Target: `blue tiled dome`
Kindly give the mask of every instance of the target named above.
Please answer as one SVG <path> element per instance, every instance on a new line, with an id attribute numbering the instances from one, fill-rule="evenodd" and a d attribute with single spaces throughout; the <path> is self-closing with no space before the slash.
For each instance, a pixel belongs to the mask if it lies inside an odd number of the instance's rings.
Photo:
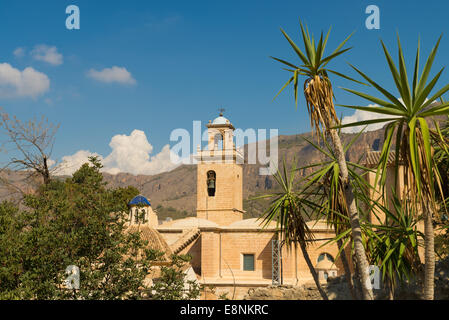
<path id="1" fill-rule="evenodd" d="M 135 197 L 127 204 L 130 205 L 144 205 L 151 206 L 151 204 L 147 198 L 141 195 L 139 195 Z"/>

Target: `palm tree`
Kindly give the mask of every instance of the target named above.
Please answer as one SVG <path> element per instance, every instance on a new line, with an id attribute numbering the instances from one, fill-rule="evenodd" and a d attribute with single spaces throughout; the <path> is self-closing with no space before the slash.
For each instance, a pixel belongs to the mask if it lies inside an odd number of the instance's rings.
<path id="1" fill-rule="evenodd" d="M 312 128 L 317 134 L 323 129 L 325 136 L 330 135 L 335 153 L 338 160 L 339 176 L 344 192 L 344 200 L 347 206 L 351 227 L 357 273 L 362 283 L 363 298 L 369 300 L 373 299 L 371 284 L 368 271 L 368 262 L 363 244 L 359 213 L 357 209 L 353 190 L 350 181 L 344 150 L 338 132 L 334 127 L 340 123 L 336 114 L 333 99 L 333 91 L 331 82 L 329 78 L 330 73 L 350 80 L 357 81 L 338 72 L 327 68 L 328 63 L 351 48 L 341 49 L 352 35 L 348 36 L 329 56 L 323 57 L 329 35 L 330 28 L 325 38 L 321 32 L 320 40 L 316 43 L 314 37 L 310 35 L 300 22 L 302 37 L 305 49 L 305 55 L 285 32 L 281 28 L 281 31 L 299 58 L 299 66 L 278 58 L 271 57 L 287 66 L 286 70 L 293 74 L 280 90 L 278 96 L 289 84 L 293 83 L 295 103 L 297 104 L 298 88 L 298 79 L 300 75 L 306 77 L 303 88 Z"/>
<path id="2" fill-rule="evenodd" d="M 435 149 L 434 154 L 434 159 L 439 171 L 441 179 L 441 186 L 443 190 L 443 195 L 448 196 L 449 192 L 449 131 L 449 116 L 446 117 L 441 126 L 438 122 L 434 121 L 435 128 L 435 132 L 431 132 L 433 143 Z M 443 105 L 445 102 L 443 98 L 440 98 L 440 101 Z M 440 197 L 439 200 L 444 202 L 446 199 Z M 442 208 L 446 209 L 448 207 L 443 204 Z"/>
<path id="3" fill-rule="evenodd" d="M 318 275 L 308 254 L 307 247 L 310 242 L 314 239 L 313 233 L 309 228 L 307 224 L 308 212 L 316 210 L 317 204 L 309 200 L 311 195 L 305 192 L 295 191 L 295 187 L 294 182 L 297 172 L 295 164 L 289 172 L 284 161 L 282 172 L 278 171 L 274 176 L 275 180 L 281 188 L 279 192 L 255 198 L 255 199 L 268 198 L 272 198 L 269 208 L 263 218 L 265 227 L 272 221 L 276 221 L 281 235 L 287 247 L 291 247 L 292 244 L 299 245 L 305 260 L 313 277 L 315 283 L 323 299 L 328 301 L 328 296 L 321 286 Z"/>
<path id="4" fill-rule="evenodd" d="M 449 90 L 449 84 L 445 86 L 428 98 L 442 74 L 443 68 L 427 83 L 430 71 L 441 39 L 441 35 L 425 63 L 421 76 L 419 72 L 420 48 L 419 41 L 416 56 L 412 82 L 410 86 L 399 36 L 397 38 L 399 63 L 397 67 L 382 40 L 381 42 L 392 76 L 401 99 L 398 98 L 375 82 L 364 73 L 352 65 L 350 66 L 389 101 L 350 89 L 344 89 L 378 105 L 373 107 L 353 106 L 344 106 L 351 108 L 391 116 L 386 118 L 363 121 L 342 126 L 340 128 L 351 126 L 366 125 L 374 123 L 387 123 L 385 130 L 384 142 L 376 174 L 376 184 L 380 180 L 382 186 L 385 186 L 386 176 L 386 166 L 392 147 L 395 134 L 395 165 L 396 169 L 395 180 L 397 185 L 399 162 L 403 163 L 405 167 L 405 174 L 404 181 L 406 185 L 405 190 L 416 205 L 420 206 L 424 216 L 425 240 L 425 266 L 424 299 L 434 299 L 434 274 L 435 266 L 434 235 L 432 213 L 436 212 L 435 190 L 434 185 L 435 179 L 439 179 L 438 169 L 434 162 L 431 140 L 432 131 L 429 127 L 426 120 L 437 115 L 449 114 L 449 103 L 431 104 Z"/>
<path id="5" fill-rule="evenodd" d="M 372 212 L 378 217 L 376 211 L 383 213 L 388 221 L 388 223 L 380 224 L 375 224 L 367 223 L 364 227 L 364 231 L 367 236 L 367 249 L 369 258 L 371 263 L 379 267 L 383 279 L 384 285 L 388 290 L 390 300 L 394 300 L 394 293 L 398 281 L 403 283 L 407 280 L 412 280 L 417 272 L 420 264 L 420 258 L 418 252 L 418 237 L 422 237 L 417 227 L 419 220 L 416 219 L 415 206 L 411 205 L 409 199 L 400 199 L 394 192 L 392 201 L 393 208 L 388 208 L 376 200 L 368 199 L 372 204 Z"/>
<path id="6" fill-rule="evenodd" d="M 317 205 L 317 217 L 323 216 L 326 220 L 328 225 L 332 226 L 336 234 L 335 238 L 323 244 L 323 246 L 336 242 L 339 250 L 337 257 L 340 257 L 344 268 L 349 289 L 354 299 L 357 299 L 360 295 L 356 290 L 353 282 L 345 249 L 350 239 L 351 229 L 349 220 L 348 207 L 345 201 L 343 186 L 339 177 L 339 167 L 338 160 L 330 143 L 321 135 L 323 142 L 321 146 L 306 138 L 303 138 L 325 158 L 325 161 L 300 168 L 297 170 L 303 170 L 307 168 L 314 168 L 313 172 L 304 178 L 303 192 L 312 189 L 309 193 L 314 194 L 319 197 L 315 202 Z M 366 192 L 374 188 L 367 183 L 364 176 L 370 169 L 353 162 L 347 162 L 350 179 L 354 192 L 361 195 L 356 197 L 368 205 Z M 363 132 L 363 130 L 356 134 L 348 144 L 344 146 L 344 152 L 347 152 Z"/>

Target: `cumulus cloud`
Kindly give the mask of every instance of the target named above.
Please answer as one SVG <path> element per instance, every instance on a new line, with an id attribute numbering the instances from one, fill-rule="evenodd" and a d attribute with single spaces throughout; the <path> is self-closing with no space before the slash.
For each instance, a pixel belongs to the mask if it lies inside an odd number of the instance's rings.
<path id="1" fill-rule="evenodd" d="M 394 116 L 365 111 L 360 110 L 356 110 L 354 114 L 350 116 L 343 117 L 342 124 L 347 124 L 361 121 L 365 121 L 377 119 L 388 118 L 394 118 Z M 341 128 L 341 131 L 345 133 L 357 133 L 361 131 L 365 126 L 358 126 L 354 127 Z M 365 131 L 374 131 L 382 128 L 387 123 L 383 122 L 368 125 Z M 371 104 L 367 107 L 379 107 L 379 105 L 375 104 Z"/>
<path id="2" fill-rule="evenodd" d="M 94 69 L 88 70 L 87 76 L 97 81 L 108 83 L 113 83 L 126 84 L 131 85 L 136 83 L 136 81 L 131 74 L 126 68 L 114 66 L 110 68 L 105 68 L 99 71 Z"/>
<path id="3" fill-rule="evenodd" d="M 25 49 L 21 47 L 16 48 L 13 52 L 13 53 L 16 58 L 20 58 L 25 56 Z"/>
<path id="4" fill-rule="evenodd" d="M 63 55 L 58 52 L 56 47 L 54 46 L 49 46 L 45 45 L 41 44 L 43 45 L 38 45 L 34 47 L 34 48 L 30 53 L 34 60 L 43 61 L 50 64 L 55 66 L 60 65 L 63 63 Z"/>
<path id="5" fill-rule="evenodd" d="M 30 97 L 35 98 L 43 94 L 49 90 L 50 84 L 50 80 L 45 74 L 35 70 L 31 67 L 28 67 L 21 71 L 13 67 L 7 63 L 0 63 L 0 97 L 8 98 L 21 97 Z"/>
<path id="6" fill-rule="evenodd" d="M 112 152 L 104 158 L 99 154 L 84 150 L 79 151 L 73 155 L 63 157 L 62 160 L 61 168 L 57 170 L 56 174 L 60 174 L 69 175 L 76 171 L 83 163 L 87 162 L 89 156 L 98 156 L 104 166 L 103 171 L 112 174 L 116 174 L 120 172 L 125 172 L 135 174 L 143 174 L 152 175 L 171 170 L 178 166 L 178 162 L 172 162 L 170 157 L 171 153 L 170 146 L 166 144 L 159 153 L 154 156 L 150 156 L 153 150 L 153 146 L 149 142 L 144 132 L 140 130 L 135 130 L 129 135 L 115 135 L 111 140 L 110 145 Z M 172 155 L 172 159 L 176 158 L 176 155 Z"/>
<path id="7" fill-rule="evenodd" d="M 88 158 L 91 156 L 97 156 L 101 160 L 103 160 L 102 156 L 96 153 L 91 152 L 87 150 L 80 150 L 72 155 L 62 157 L 61 162 L 55 170 L 55 175 L 71 175 L 76 171 L 85 163 L 89 161 Z"/>

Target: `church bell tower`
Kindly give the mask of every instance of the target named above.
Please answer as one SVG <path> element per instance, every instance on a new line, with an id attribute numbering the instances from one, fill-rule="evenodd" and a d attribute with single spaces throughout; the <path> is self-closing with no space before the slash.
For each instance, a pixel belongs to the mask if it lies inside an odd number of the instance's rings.
<path id="1" fill-rule="evenodd" d="M 225 226 L 239 220 L 243 219 L 242 183 L 243 175 L 242 167 L 243 157 L 236 149 L 233 140 L 233 133 L 235 129 L 228 119 L 226 119 L 221 112 L 219 117 L 207 124 L 208 132 L 208 145 L 207 150 L 201 150 L 199 145 L 196 157 L 198 162 L 197 169 L 197 217 L 212 221 L 220 225 Z"/>

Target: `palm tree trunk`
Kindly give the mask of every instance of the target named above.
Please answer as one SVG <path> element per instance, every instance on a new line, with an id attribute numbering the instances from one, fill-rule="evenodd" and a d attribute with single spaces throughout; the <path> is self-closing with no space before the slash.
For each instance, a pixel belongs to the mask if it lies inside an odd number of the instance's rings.
<path id="1" fill-rule="evenodd" d="M 341 239 L 337 241 L 337 245 L 340 252 L 341 251 L 340 257 L 344 268 L 345 273 L 345 277 L 347 281 L 348 285 L 351 295 L 354 300 L 359 300 L 359 297 L 355 289 L 353 281 L 352 276 L 347 258 L 346 251 L 341 249 L 343 245 L 342 241 Z"/>
<path id="2" fill-rule="evenodd" d="M 387 288 L 388 300 L 394 300 L 394 294 L 395 290 L 391 279 L 390 278 L 387 282 Z"/>
<path id="3" fill-rule="evenodd" d="M 394 290 L 393 288 L 389 288 L 388 291 L 388 300 L 394 300 Z"/>
<path id="4" fill-rule="evenodd" d="M 425 242 L 424 240 L 425 248 L 425 263 L 424 286 L 424 300 L 434 300 L 434 288 L 435 266 L 434 238 L 434 231 L 433 226 L 432 215 L 430 210 L 426 210 L 427 214 L 426 212 L 424 222 Z"/>
<path id="5" fill-rule="evenodd" d="M 362 234 L 360 224 L 360 220 L 355 201 L 355 199 L 352 188 L 349 181 L 349 176 L 343 147 L 339 136 L 336 129 L 331 129 L 329 130 L 340 170 L 340 177 L 344 186 L 346 202 L 348 206 L 349 217 L 352 231 L 352 236 L 354 243 L 354 252 L 356 259 L 356 268 L 361 280 L 362 294 L 364 300 L 373 300 L 373 295 L 370 277 L 369 276 L 368 263 L 364 246 L 362 240 Z"/>
<path id="6" fill-rule="evenodd" d="M 318 275 L 312 263 L 308 254 L 306 246 L 304 242 L 303 241 L 299 241 L 300 246 L 305 260 L 313 277 L 315 283 L 319 292 L 324 300 L 329 300 L 327 295 L 325 291 L 323 290 L 319 281 Z"/>

